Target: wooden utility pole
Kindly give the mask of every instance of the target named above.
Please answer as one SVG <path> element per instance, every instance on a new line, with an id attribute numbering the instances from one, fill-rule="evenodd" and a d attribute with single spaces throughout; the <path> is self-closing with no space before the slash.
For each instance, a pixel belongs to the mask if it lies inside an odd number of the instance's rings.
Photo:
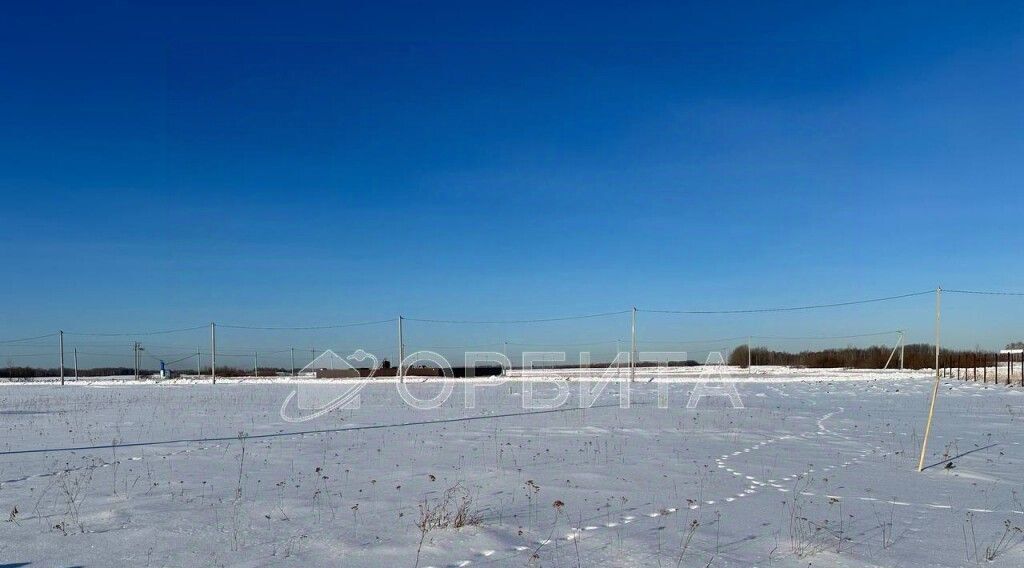
<path id="1" fill-rule="evenodd" d="M 636 323 L 637 309 L 634 305 L 632 309 L 631 330 L 631 343 L 630 366 L 630 380 L 631 382 L 635 381 L 635 372 L 637 352 L 636 337 Z"/>
<path id="2" fill-rule="evenodd" d="M 60 370 L 60 377 L 61 385 L 65 385 L 64 360 L 64 333 L 61 329 L 59 332 Z"/>
<path id="3" fill-rule="evenodd" d="M 905 343 L 905 336 L 903 331 L 901 329 L 900 334 L 900 369 L 904 371 L 904 365 Z"/>
<path id="4" fill-rule="evenodd" d="M 216 384 L 216 326 L 215 322 L 211 322 L 211 376 L 212 384 Z"/>
<path id="5" fill-rule="evenodd" d="M 922 444 L 918 467 L 918 472 L 923 471 L 928 439 L 932 423 L 940 379 L 939 364 L 941 346 L 941 287 L 937 287 L 936 292 L 935 333 L 936 338 L 935 349 L 935 377 L 927 421 Z"/>
<path id="6" fill-rule="evenodd" d="M 405 355 L 404 334 L 404 330 L 403 326 L 405 317 L 400 315 L 398 319 L 398 353 L 399 357 L 397 373 L 401 382 L 404 382 L 405 374 L 404 363 Z"/>

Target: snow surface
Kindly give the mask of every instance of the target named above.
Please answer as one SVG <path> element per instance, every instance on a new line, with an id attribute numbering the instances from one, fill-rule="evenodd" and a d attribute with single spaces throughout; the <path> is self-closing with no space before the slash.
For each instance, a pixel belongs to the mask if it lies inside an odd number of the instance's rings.
<path id="1" fill-rule="evenodd" d="M 705 398 L 695 411 L 684 407 L 700 369 L 638 369 L 630 408 L 619 408 L 618 383 L 608 384 L 592 409 L 579 409 L 579 388 L 596 388 L 594 370 L 521 371 L 510 381 L 488 378 L 459 381 L 451 398 L 437 410 L 415 410 L 402 403 L 393 380 L 380 380 L 361 391 L 361 408 L 338 410 L 314 421 L 295 424 L 280 419 L 279 408 L 292 389 L 313 381 L 276 378 L 208 381 L 199 379 L 136 383 L 115 377 L 67 384 L 8 384 L 0 390 L 0 548 L 0 564 L 63 565 L 267 565 L 415 566 L 421 535 L 416 526 L 422 502 L 433 506 L 448 487 L 465 488 L 478 525 L 430 530 L 423 539 L 418 566 L 960 566 L 991 562 L 995 566 L 1024 566 L 1024 450 L 1019 433 L 1024 426 L 1024 392 L 1020 388 L 943 380 L 925 473 L 916 473 L 917 455 L 933 381 L 927 371 L 865 371 L 767 368 L 731 370 L 747 408 L 728 409 L 723 398 Z M 554 413 L 522 409 L 522 389 L 529 383 L 538 398 L 551 397 L 568 381 L 574 395 Z M 408 386 L 425 398 L 440 389 L 429 381 Z M 670 394 L 667 410 L 654 404 L 659 387 Z M 463 408 L 466 388 L 476 391 L 476 408 Z"/>

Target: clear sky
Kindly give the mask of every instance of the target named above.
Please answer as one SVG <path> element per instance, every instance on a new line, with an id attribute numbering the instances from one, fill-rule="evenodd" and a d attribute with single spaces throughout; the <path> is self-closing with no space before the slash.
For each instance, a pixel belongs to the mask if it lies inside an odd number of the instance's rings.
<path id="1" fill-rule="evenodd" d="M 1024 6 L 1019 2 L 853 2 L 563 3 L 349 3 L 331 2 L 127 3 L 19 3 L 7 7 L 0 32 L 0 168 L 3 220 L 0 337 L 15 337 L 67 330 L 134 331 L 224 322 L 277 325 L 373 320 L 395 316 L 502 319 L 646 308 L 738 308 L 837 301 L 943 287 L 1024 290 Z M 672 336 L 851 333 L 906 327 L 921 341 L 930 340 L 932 299 L 923 296 L 891 309 L 840 310 L 817 316 L 708 323 L 643 321 L 647 331 Z M 951 304 L 951 342 L 996 344 L 1023 336 L 1024 300 L 979 301 Z M 412 331 L 454 342 L 542 337 L 545 342 L 628 336 L 628 316 L 601 329 L 593 320 L 561 325 L 555 334 L 435 328 Z M 245 337 L 249 344 L 291 345 L 292 337 Z"/>

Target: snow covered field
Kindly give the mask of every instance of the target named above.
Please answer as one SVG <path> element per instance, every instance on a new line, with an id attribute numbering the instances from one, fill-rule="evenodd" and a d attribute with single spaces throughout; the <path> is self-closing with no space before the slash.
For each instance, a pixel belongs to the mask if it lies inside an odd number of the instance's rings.
<path id="1" fill-rule="evenodd" d="M 279 408 L 294 385 L 283 379 L 135 385 L 112 379 L 62 387 L 54 385 L 0 385 L 0 564 L 63 565 L 267 565 L 416 566 L 446 566 L 960 566 L 981 563 L 1008 566 L 1024 565 L 1024 446 L 1024 390 L 944 380 L 927 464 L 959 456 L 917 474 L 917 455 L 932 382 L 928 372 L 760 369 L 753 376 L 734 368 L 746 409 L 730 409 L 723 398 L 705 398 L 695 411 L 684 408 L 698 369 L 638 370 L 630 408 L 619 408 L 618 385 L 610 384 L 592 408 L 578 409 L 578 383 L 569 402 L 553 412 L 522 409 L 523 378 L 497 387 L 475 380 L 476 408 L 464 409 L 464 382 L 441 408 L 422 412 L 404 405 L 390 380 L 363 389 L 361 408 L 338 411 L 297 425 L 280 419 Z M 591 374 L 577 371 L 526 372 L 538 398 L 553 396 L 555 388 L 540 378 L 581 379 Z M 418 529 L 425 507 L 443 525 L 462 509 L 467 526 Z M 654 405 L 659 385 L 670 393 L 667 410 Z M 438 391 L 428 383 L 409 387 L 425 397 Z"/>

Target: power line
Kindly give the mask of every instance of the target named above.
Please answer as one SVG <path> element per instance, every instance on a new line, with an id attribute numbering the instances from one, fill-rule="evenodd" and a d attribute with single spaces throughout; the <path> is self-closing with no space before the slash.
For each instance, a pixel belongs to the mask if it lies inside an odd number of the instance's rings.
<path id="1" fill-rule="evenodd" d="M 182 360 L 194 357 L 196 356 L 196 352 L 192 352 L 187 355 L 184 353 L 167 354 L 153 353 L 142 348 L 146 346 L 140 346 L 140 351 L 146 356 L 156 361 L 166 361 L 169 359 L 176 357 L 182 357 Z"/>
<path id="2" fill-rule="evenodd" d="M 947 293 L 967 294 L 974 295 L 1010 296 L 1024 296 L 1024 292 L 1000 291 L 979 291 L 971 290 L 943 289 L 942 292 Z"/>
<path id="3" fill-rule="evenodd" d="M 0 344 L 17 343 L 47 338 L 54 337 L 58 335 L 57 333 L 51 333 L 49 334 L 32 337 L 13 339 L 4 340 L 0 340 Z"/>
<path id="4" fill-rule="evenodd" d="M 780 336 L 751 336 L 752 339 L 765 339 L 788 340 L 820 340 L 847 339 L 882 336 L 900 333 L 906 330 L 891 330 L 887 331 L 859 334 L 835 336 L 808 336 L 802 337 Z"/>
<path id="5" fill-rule="evenodd" d="M 782 312 L 831 308 L 895 300 L 932 294 L 935 290 L 927 290 L 918 292 L 875 298 L 843 302 L 795 306 L 724 310 L 693 310 L 641 309 L 636 311 L 647 313 L 684 314 L 736 314 Z M 631 310 L 612 311 L 548 318 L 487 320 L 416 318 L 403 318 L 408 321 L 426 323 L 453 324 L 477 324 L 486 325 L 543 323 L 597 318 L 628 314 Z M 384 324 L 397 322 L 399 318 L 389 318 L 379 320 L 322 325 L 300 326 L 264 326 L 233 324 L 218 324 L 221 328 L 252 330 L 260 330 L 299 331 L 337 329 Z M 129 337 L 162 335 L 207 329 L 208 323 L 198 326 L 152 331 L 126 332 L 64 332 L 68 335 L 100 337 Z M 943 291 L 951 293 L 1012 296 L 1024 296 L 1024 292 L 960 290 L 952 289 Z M 0 340 L 0 344 L 23 342 L 54 337 L 57 332 L 44 335 L 16 339 Z"/>
<path id="6" fill-rule="evenodd" d="M 173 361 L 167 362 L 164 364 L 169 367 L 171 365 L 196 357 L 197 354 L 193 353 L 193 354 L 187 356 Z"/>
<path id="7" fill-rule="evenodd" d="M 627 314 L 632 310 L 622 310 L 620 311 L 597 313 L 551 318 L 529 319 L 501 320 L 453 320 L 414 318 L 404 317 L 406 321 L 426 323 L 455 324 L 478 324 L 482 325 L 499 324 L 513 324 L 542 323 L 563 321 L 578 320 L 596 318 Z"/>
<path id="8" fill-rule="evenodd" d="M 257 349 L 252 350 L 258 352 L 262 355 L 273 355 L 277 354 L 288 353 L 292 348 L 286 348 L 273 351 L 264 351 Z"/>
<path id="9" fill-rule="evenodd" d="M 508 345 L 520 347 L 571 347 L 597 345 L 613 344 L 620 340 L 616 340 L 604 340 L 573 343 L 556 342 L 546 343 L 524 343 L 508 342 Z"/>
<path id="10" fill-rule="evenodd" d="M 868 299 L 834 303 L 797 306 L 731 310 L 639 310 L 637 311 L 648 313 L 703 315 L 712 314 L 738 314 L 761 313 L 784 312 L 830 308 L 864 304 L 896 300 L 925 295 L 934 294 L 934 290 L 922 291 L 892 296 Z"/>
<path id="11" fill-rule="evenodd" d="M 736 337 L 720 338 L 701 340 L 684 340 L 680 341 L 672 340 L 638 340 L 638 343 L 648 343 L 671 344 L 710 344 L 727 341 L 745 340 L 749 338 L 755 338 L 758 336 L 740 336 Z"/>
<path id="12" fill-rule="evenodd" d="M 823 336 L 806 336 L 802 337 L 784 336 L 749 335 L 719 338 L 678 340 L 664 339 L 648 339 L 638 340 L 638 343 L 649 344 L 672 344 L 677 345 L 710 344 L 751 339 L 801 340 L 816 340 L 847 339 L 888 335 L 898 333 L 905 330 L 886 331 L 849 335 Z M 567 343 L 555 342 L 543 344 L 531 343 L 520 343 L 508 342 L 508 345 L 520 347 L 525 346 L 531 347 L 568 346 L 584 346 L 616 343 L 617 340 L 598 341 L 574 343 Z"/>
<path id="13" fill-rule="evenodd" d="M 207 325 L 202 325 L 193 327 L 143 332 L 125 333 L 111 333 L 89 332 L 65 332 L 66 335 L 102 337 L 127 337 L 148 336 L 169 334 L 206 329 Z"/>
<path id="14" fill-rule="evenodd" d="M 365 326 L 396 322 L 398 318 L 391 318 L 389 319 L 361 322 L 312 326 L 252 326 L 232 324 L 217 324 L 218 327 L 234 329 L 257 330 L 291 330 L 295 331 L 308 330 L 315 330 L 336 329 Z"/>
<path id="15" fill-rule="evenodd" d="M 445 350 L 460 349 L 478 349 L 488 347 L 496 347 L 503 344 L 500 342 L 492 342 L 492 343 L 469 345 L 432 345 L 428 344 L 424 347 L 431 349 Z M 406 342 L 409 344 L 424 343 L 422 342 Z"/>
<path id="16" fill-rule="evenodd" d="M 933 290 L 922 291 L 883 297 L 841 302 L 782 307 L 717 310 L 683 310 L 649 309 L 637 310 L 648 313 L 695 315 L 768 313 L 823 309 L 890 301 L 933 294 Z M 492 320 L 413 318 L 404 318 L 412 322 L 445 324 L 484 325 L 544 323 L 599 318 L 628 314 L 631 310 L 614 311 L 545 318 Z M 231 324 L 221 324 L 221 328 L 253 330 L 304 331 L 338 329 L 394 323 L 399 318 L 388 318 L 379 320 L 311 326 L 262 326 Z M 162 335 L 203 330 L 208 327 L 204 325 L 151 331 L 109 333 L 105 332 L 67 332 L 67 335 L 99 337 L 133 337 Z M 1000 296 L 1024 296 L 1024 292 L 948 289 L 947 293 Z M 27 342 L 56 337 L 57 333 L 29 337 L 0 340 L 0 344 L 32 346 L 44 346 Z M 875 334 L 865 334 L 844 336 L 794 337 L 752 336 L 759 339 L 840 339 L 881 335 L 895 332 L 882 332 Z M 664 341 L 658 340 L 648 340 L 644 343 L 710 343 L 743 339 L 742 337 L 713 340 Z M 552 343 L 561 346 L 574 346 L 608 344 L 613 340 L 579 343 Z M 273 355 L 287 352 L 291 349 L 278 349 L 264 354 Z M 183 350 L 187 347 L 167 345 L 162 347 Z M 527 346 L 539 344 L 516 343 L 509 342 L 510 345 Z M 22 354 L 23 357 L 36 356 L 35 354 Z M 226 356 L 235 356 L 230 353 L 221 353 Z M 501 343 L 494 343 L 480 346 L 497 345 Z M 446 349 L 455 347 L 438 347 Z"/>
<path id="17" fill-rule="evenodd" d="M 231 344 L 230 348 L 235 349 L 242 349 L 250 351 L 257 351 L 262 354 L 272 354 L 288 352 L 290 348 L 281 346 L 253 346 L 237 345 Z M 157 348 L 162 349 L 177 350 L 183 352 L 195 352 L 197 346 L 179 345 L 157 344 L 147 342 L 145 345 L 148 348 Z M 131 348 L 131 343 L 124 346 L 129 349 Z M 221 351 L 218 348 L 218 355 Z"/>
<path id="18" fill-rule="evenodd" d="M 213 442 L 279 438 L 286 437 L 327 434 L 386 429 L 402 429 L 421 426 L 494 420 L 515 417 L 579 411 L 575 406 L 550 409 L 495 414 L 464 416 L 431 420 L 426 420 L 395 423 L 356 425 L 333 428 L 298 431 L 285 431 L 241 436 L 239 435 L 201 438 L 184 438 L 97 445 L 70 447 L 37 448 L 0 451 L 0 456 L 62 452 L 75 452 L 118 448 L 156 446 L 204 442 Z M 616 404 L 594 404 L 588 409 L 616 408 L 620 405 Z M 633 402 L 633 406 L 645 406 L 651 404 L 647 402 Z"/>
<path id="19" fill-rule="evenodd" d="M 98 356 L 111 357 L 126 357 L 130 354 L 126 353 L 100 353 L 92 352 L 78 351 L 78 355 Z"/>

